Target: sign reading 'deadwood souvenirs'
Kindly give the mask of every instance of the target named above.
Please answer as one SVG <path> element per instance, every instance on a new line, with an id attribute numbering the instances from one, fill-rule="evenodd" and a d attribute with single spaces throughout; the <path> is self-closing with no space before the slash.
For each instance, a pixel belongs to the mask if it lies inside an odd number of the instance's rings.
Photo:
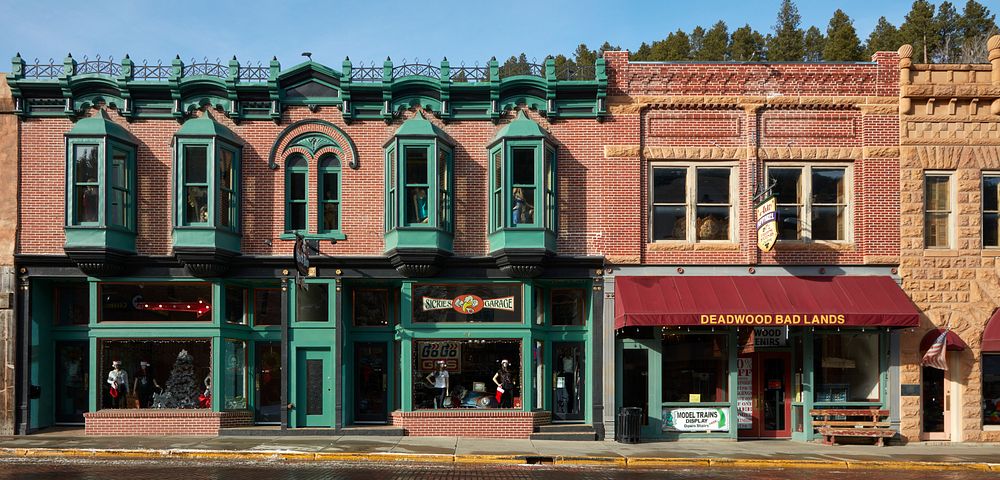
<path id="1" fill-rule="evenodd" d="M 781 347 L 786 345 L 786 329 L 781 327 L 754 327 L 754 343 L 755 347 Z"/>
<path id="2" fill-rule="evenodd" d="M 757 220 L 756 226 L 757 230 L 757 243 L 760 250 L 764 252 L 769 252 L 773 247 L 778 237 L 776 203 L 776 196 L 770 195 L 757 204 L 755 211 Z"/>
<path id="3" fill-rule="evenodd" d="M 748 326 L 781 325 L 796 326 L 837 325 L 845 325 L 846 318 L 844 314 L 717 314 L 700 314 L 699 319 L 700 324 L 705 325 Z"/>
<path id="4" fill-rule="evenodd" d="M 422 301 L 423 311 L 444 310 L 453 309 L 459 313 L 469 315 L 477 313 L 485 309 L 511 311 L 515 311 L 514 300 L 514 296 L 498 298 L 490 298 L 484 299 L 476 295 L 470 294 L 463 294 L 451 299 L 444 299 L 427 297 L 423 297 Z"/>
<path id="5" fill-rule="evenodd" d="M 724 408 L 663 408 L 663 431 L 695 432 L 722 431 L 729 431 L 728 409 Z"/>

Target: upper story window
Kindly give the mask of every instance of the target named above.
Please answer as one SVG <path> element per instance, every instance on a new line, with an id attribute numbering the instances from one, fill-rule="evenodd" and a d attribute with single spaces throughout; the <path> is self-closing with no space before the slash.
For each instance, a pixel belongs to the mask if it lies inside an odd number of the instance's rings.
<path id="1" fill-rule="evenodd" d="M 308 208 L 308 163 L 304 157 L 296 154 L 286 160 L 285 192 L 286 190 L 285 224 L 285 232 L 305 232 L 307 228 Z"/>
<path id="2" fill-rule="evenodd" d="M 983 247 L 1000 247 L 1000 223 L 997 218 L 1000 218 L 1000 193 L 1000 173 L 996 172 L 983 173 L 982 178 L 982 193 L 983 203 L 982 207 L 983 243 Z"/>
<path id="3" fill-rule="evenodd" d="M 177 198 L 175 228 L 210 228 L 235 233 L 239 233 L 240 179 L 240 155 L 243 142 L 229 130 L 215 121 L 206 113 L 200 117 L 188 120 L 175 135 Z"/>
<path id="4" fill-rule="evenodd" d="M 952 231 L 954 227 L 954 187 L 953 174 L 949 172 L 925 172 L 925 248 L 950 248 L 952 244 Z"/>
<path id="5" fill-rule="evenodd" d="M 651 216 L 653 241 L 669 240 L 693 242 L 704 241 L 734 241 L 732 225 L 735 182 L 734 168 L 730 166 L 658 165 L 652 168 L 652 212 Z"/>
<path id="6" fill-rule="evenodd" d="M 310 174 L 308 162 L 304 156 L 296 153 L 286 159 L 285 180 L 286 189 L 285 212 L 285 231 L 305 234 L 310 231 L 309 219 L 311 212 L 315 212 L 316 234 L 338 234 L 341 230 L 341 216 L 340 212 L 341 196 L 341 163 L 335 154 L 325 154 L 319 159 L 314 178 Z M 310 184 L 315 184 L 315 201 L 310 201 Z"/>
<path id="7" fill-rule="evenodd" d="M 386 156 L 386 230 L 390 231 L 399 228 L 434 228 L 451 233 L 453 219 L 451 191 L 452 187 L 452 148 L 443 132 L 424 118 L 421 113 L 403 124 L 385 146 Z"/>
<path id="8" fill-rule="evenodd" d="M 333 155 L 326 155 L 320 159 L 318 173 L 318 197 L 317 202 L 319 206 L 318 233 L 328 233 L 340 231 L 340 187 L 341 165 L 339 159 Z"/>
<path id="9" fill-rule="evenodd" d="M 850 170 L 848 166 L 825 165 L 768 165 L 767 176 L 775 185 L 774 193 L 776 198 L 779 236 L 779 240 L 834 241 L 850 241 Z"/>
<path id="10" fill-rule="evenodd" d="M 489 155 L 490 161 L 489 174 L 490 196 L 490 231 L 494 232 L 502 229 L 513 228 L 546 229 L 553 232 L 557 230 L 556 171 L 556 149 L 549 136 L 539 125 L 520 112 L 518 118 L 499 131 L 490 147 Z"/>
<path id="11" fill-rule="evenodd" d="M 108 227 L 134 233 L 136 224 L 135 155 L 135 140 L 124 128 L 107 119 L 103 113 L 97 116 L 81 120 L 66 134 L 67 140 L 67 225 L 71 227 L 90 227 L 103 228 Z"/>

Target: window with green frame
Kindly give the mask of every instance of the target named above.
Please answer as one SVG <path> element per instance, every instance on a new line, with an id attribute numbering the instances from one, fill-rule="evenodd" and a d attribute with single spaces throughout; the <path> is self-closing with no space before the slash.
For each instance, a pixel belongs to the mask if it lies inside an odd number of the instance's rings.
<path id="1" fill-rule="evenodd" d="M 74 171 L 73 180 L 73 192 L 74 206 L 71 223 L 75 225 L 97 224 L 99 220 L 100 194 L 98 155 L 99 146 L 95 144 L 78 144 L 73 146 L 71 165 Z"/>
<path id="2" fill-rule="evenodd" d="M 129 231 L 134 231 L 134 149 L 127 145 L 103 141 L 99 142 L 80 140 L 71 140 L 69 149 L 68 176 L 70 180 L 69 193 L 68 224 L 73 226 L 116 227 Z"/>
<path id="3" fill-rule="evenodd" d="M 387 219 L 386 223 L 387 231 L 399 226 L 408 227 L 435 227 L 451 232 L 452 226 L 451 170 L 452 166 L 452 151 L 440 142 L 429 140 L 425 141 L 407 140 L 400 141 L 398 146 L 386 149 L 387 172 L 386 209 Z"/>
<path id="4" fill-rule="evenodd" d="M 308 181 L 308 165 L 306 159 L 300 155 L 292 155 L 286 162 L 286 193 L 285 232 L 305 232 L 307 227 L 307 219 L 308 199 L 307 195 Z"/>
<path id="5" fill-rule="evenodd" d="M 328 233 L 340 231 L 340 207 L 341 163 L 335 155 L 330 154 L 322 157 L 319 162 L 318 179 L 318 233 Z"/>
<path id="6" fill-rule="evenodd" d="M 223 148 L 219 150 L 219 160 L 218 165 L 219 173 L 218 206 L 218 221 L 220 226 L 230 228 L 235 227 L 237 216 L 237 200 L 235 178 L 235 156 L 233 152 L 227 149 Z"/>
<path id="7" fill-rule="evenodd" d="M 211 227 L 234 232 L 239 231 L 239 182 L 240 174 L 238 150 L 210 140 L 178 138 L 178 201 L 177 227 Z"/>
<path id="8" fill-rule="evenodd" d="M 181 220 L 183 225 L 190 225 L 207 224 L 209 219 L 209 204 L 208 193 L 209 187 L 208 170 L 208 145 L 188 145 L 183 148 L 183 165 L 184 171 L 182 177 L 183 184 L 181 190 L 184 200 L 184 207 Z"/>
<path id="9" fill-rule="evenodd" d="M 557 213 L 555 150 L 543 145 L 542 141 L 521 140 L 500 142 L 490 153 L 491 163 L 490 175 L 491 195 L 491 231 L 507 228 L 543 228 L 552 231 L 556 230 Z"/>

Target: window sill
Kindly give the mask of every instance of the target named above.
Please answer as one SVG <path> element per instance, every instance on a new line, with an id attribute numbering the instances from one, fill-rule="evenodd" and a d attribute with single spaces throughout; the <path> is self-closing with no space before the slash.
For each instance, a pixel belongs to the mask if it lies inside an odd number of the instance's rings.
<path id="1" fill-rule="evenodd" d="M 1000 425 L 983 425 L 983 430 L 986 431 L 1000 431 Z"/>
<path id="2" fill-rule="evenodd" d="M 995 247 L 991 247 L 989 248 L 984 248 L 981 252 L 981 257 L 1000 257 L 1000 250 Z M 1000 428 L 1000 426 L 997 427 Z"/>
<path id="3" fill-rule="evenodd" d="M 851 242 L 841 241 L 795 241 L 787 240 L 776 242 L 774 248 L 780 251 L 849 251 L 855 249 L 855 244 Z"/>
<path id="4" fill-rule="evenodd" d="M 740 244 L 735 242 L 721 241 L 696 242 L 678 241 L 659 241 L 647 244 L 647 251 L 740 251 Z"/>
<path id="5" fill-rule="evenodd" d="M 331 232 L 329 233 L 303 233 L 297 234 L 308 240 L 346 240 L 346 235 L 339 232 Z M 296 233 L 284 233 L 278 236 L 279 240 L 296 240 Z"/>
<path id="6" fill-rule="evenodd" d="M 954 249 L 926 249 L 922 252 L 924 257 L 955 257 L 959 256 L 958 250 Z"/>

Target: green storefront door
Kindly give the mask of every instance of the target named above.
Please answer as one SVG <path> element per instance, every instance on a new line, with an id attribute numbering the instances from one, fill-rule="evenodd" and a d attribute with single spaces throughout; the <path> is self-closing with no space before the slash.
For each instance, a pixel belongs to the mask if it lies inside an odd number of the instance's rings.
<path id="1" fill-rule="evenodd" d="M 331 352 L 329 348 L 299 348 L 297 352 L 297 385 L 296 390 L 297 404 L 295 408 L 298 427 L 331 427 L 333 423 L 333 369 Z"/>

